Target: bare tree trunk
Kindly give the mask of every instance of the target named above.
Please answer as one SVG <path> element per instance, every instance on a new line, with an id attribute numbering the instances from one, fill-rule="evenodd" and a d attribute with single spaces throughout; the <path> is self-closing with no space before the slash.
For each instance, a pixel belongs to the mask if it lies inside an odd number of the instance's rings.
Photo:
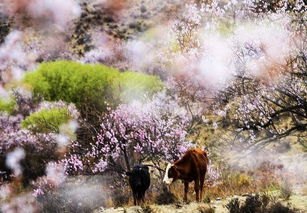
<path id="1" fill-rule="evenodd" d="M 124 147 L 123 150 L 124 158 L 127 170 L 127 171 L 131 171 L 131 169 L 128 157 L 126 149 L 126 147 Z"/>

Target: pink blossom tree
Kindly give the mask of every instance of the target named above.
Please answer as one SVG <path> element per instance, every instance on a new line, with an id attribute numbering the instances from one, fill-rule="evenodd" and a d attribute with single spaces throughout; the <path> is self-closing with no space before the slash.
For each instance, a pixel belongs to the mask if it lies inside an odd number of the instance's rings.
<path id="1" fill-rule="evenodd" d="M 32 97 L 28 94 L 24 94 L 22 90 L 15 90 L 12 95 L 16 104 L 13 111 L 9 114 L 5 112 L 0 111 L 0 182 L 17 178 L 22 178 L 23 184 L 27 185 L 32 181 L 45 174 L 45 168 L 48 162 L 54 161 L 58 161 L 66 150 L 62 146 L 68 146 L 70 140 L 74 140 L 73 133 L 76 127 L 74 128 L 69 126 L 75 126 L 74 121 L 78 119 L 79 113 L 74 104 L 68 104 L 61 101 L 57 102 L 42 102 L 39 104 L 35 104 Z M 30 128 L 26 128 L 22 127 L 22 123 L 31 113 L 43 110 L 49 110 L 55 108 L 61 108 L 66 109 L 72 120 L 66 124 L 65 123 L 60 126 L 60 131 L 59 133 L 52 131 L 47 132 L 35 131 Z M 24 152 L 24 156 L 17 161 L 14 160 L 14 155 L 10 155 L 17 150 Z M 14 164 L 9 163 L 9 156 L 13 156 L 11 159 Z M 15 167 L 20 168 L 18 172 L 13 171 Z M 63 136 L 68 142 L 62 140 Z M 42 116 L 41 119 L 47 122 Z"/>
<path id="2" fill-rule="evenodd" d="M 225 110 L 227 114 L 228 123 L 237 128 L 238 133 L 248 132 L 249 138 L 252 141 L 267 139 L 274 139 L 290 135 L 302 135 L 306 130 L 307 125 L 306 121 L 307 117 L 307 104 L 306 99 L 307 95 L 306 80 L 306 56 L 300 54 L 294 57 L 290 57 L 289 61 L 280 71 L 275 77 L 275 80 L 270 82 L 257 79 L 245 75 L 237 76 L 232 85 L 224 91 L 220 93 L 218 98 L 221 105 L 225 104 Z M 232 102 L 232 113 L 229 107 Z"/>
<path id="3" fill-rule="evenodd" d="M 86 164 L 90 163 L 91 172 L 96 173 L 108 170 L 120 173 L 131 169 L 134 163 L 139 163 L 150 162 L 155 168 L 160 169 L 165 161 L 172 161 L 178 158 L 192 144 L 186 141 L 186 129 L 190 120 L 186 110 L 178 105 L 174 99 L 164 93 L 160 93 L 147 102 L 135 102 L 120 105 L 117 109 L 108 113 L 103 117 L 101 127 L 98 133 L 96 142 L 92 143 L 86 154 L 82 156 L 73 153 L 66 159 L 66 165 L 69 171 L 76 171 L 84 169 L 82 163 Z M 78 148 L 78 143 L 74 145 Z"/>
<path id="4" fill-rule="evenodd" d="M 56 151 L 57 145 L 52 134 L 35 134 L 28 130 L 22 129 L 20 127 L 20 122 L 23 116 L 16 116 L 0 115 L 0 162 L 1 169 L 0 170 L 0 180 L 9 180 L 14 176 L 11 169 L 6 166 L 7 163 L 6 160 L 7 155 L 17 148 L 24 150 L 26 154 L 25 159 L 20 162 L 22 168 L 22 175 L 24 184 L 28 184 L 30 180 L 36 179 L 39 175 L 40 176 L 44 174 L 44 166 L 46 161 L 57 160 Z"/>

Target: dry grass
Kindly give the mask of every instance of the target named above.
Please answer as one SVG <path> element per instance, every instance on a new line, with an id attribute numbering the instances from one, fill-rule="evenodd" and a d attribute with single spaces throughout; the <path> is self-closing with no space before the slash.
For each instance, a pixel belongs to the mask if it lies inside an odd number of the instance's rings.
<path id="1" fill-rule="evenodd" d="M 205 200 L 211 200 L 217 198 L 223 198 L 234 195 L 239 195 L 251 193 L 256 192 L 254 191 L 258 188 L 257 187 L 253 182 L 251 178 L 252 177 L 247 176 L 244 174 L 235 174 L 237 175 L 232 175 L 224 181 L 220 183 L 210 187 L 206 188 L 204 195 Z"/>
<path id="2" fill-rule="evenodd" d="M 219 179 L 214 183 L 207 182 L 203 191 L 203 202 L 209 203 L 212 200 L 219 198 L 224 198 L 236 195 L 245 195 L 260 192 L 264 193 L 268 191 L 274 191 L 278 190 L 281 191 L 281 186 L 280 182 L 273 171 L 279 168 L 266 162 L 252 172 L 248 171 L 235 171 L 228 169 L 223 170 Z M 159 180 L 152 180 L 152 184 L 148 191 L 146 192 L 144 205 L 182 203 L 183 201 L 184 189 L 184 185 L 182 181 L 177 181 L 174 183 L 166 190 L 165 186 L 162 186 Z M 129 187 L 127 186 L 124 190 L 122 187 L 118 193 L 114 192 L 108 206 L 129 206 L 133 205 L 133 198 Z M 193 202 L 195 201 L 194 183 L 189 183 L 188 201 Z M 288 193 L 288 190 L 284 192 Z"/>
<path id="3" fill-rule="evenodd" d="M 202 204 L 215 200 L 218 198 L 228 198 L 237 195 L 250 195 L 256 192 L 260 192 L 268 196 L 275 197 L 270 195 L 274 191 L 282 192 L 282 186 L 274 171 L 279 169 L 278 165 L 274 165 L 266 163 L 257 168 L 253 172 L 241 171 L 236 171 L 229 169 L 222 170 L 220 177 L 216 182 L 212 183 L 207 182 L 206 186 L 204 188 Z M 177 181 L 170 186 L 168 190 L 164 190 L 160 180 L 152 178 L 152 184 L 146 193 L 144 206 L 155 206 L 163 204 L 168 204 L 173 207 L 178 205 L 182 206 L 184 190 L 184 185 L 181 181 Z M 108 194 L 101 202 L 104 208 L 119 207 L 127 208 L 133 205 L 133 199 L 130 187 L 126 185 L 121 187 L 105 187 L 101 193 Z M 188 199 L 191 203 L 195 203 L 194 183 L 190 183 L 189 188 Z M 284 187 L 284 194 L 289 200 L 290 194 L 286 184 Z M 207 212 L 207 208 L 198 210 L 200 212 Z M 50 201 L 53 201 L 57 202 L 57 198 L 50 198 Z M 62 203 L 62 205 L 68 205 L 63 203 Z M 67 208 L 71 208 L 69 205 Z M 104 185 L 109 185 L 105 183 Z"/>
<path id="4" fill-rule="evenodd" d="M 301 191 L 302 191 L 302 195 L 307 195 L 307 186 L 304 186 Z"/>

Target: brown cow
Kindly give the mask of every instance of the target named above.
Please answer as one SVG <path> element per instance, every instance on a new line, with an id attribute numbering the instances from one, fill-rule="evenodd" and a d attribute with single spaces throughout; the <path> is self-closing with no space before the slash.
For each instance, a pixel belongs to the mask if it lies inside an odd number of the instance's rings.
<path id="1" fill-rule="evenodd" d="M 202 201 L 202 194 L 205 175 L 207 171 L 207 166 L 209 162 L 206 152 L 200 149 L 191 149 L 186 152 L 183 157 L 172 164 L 168 164 L 164 178 L 163 183 L 170 184 L 176 180 L 180 179 L 184 181 L 184 201 L 187 202 L 187 195 L 188 191 L 189 183 L 190 182 L 194 181 L 195 185 L 196 201 Z"/>

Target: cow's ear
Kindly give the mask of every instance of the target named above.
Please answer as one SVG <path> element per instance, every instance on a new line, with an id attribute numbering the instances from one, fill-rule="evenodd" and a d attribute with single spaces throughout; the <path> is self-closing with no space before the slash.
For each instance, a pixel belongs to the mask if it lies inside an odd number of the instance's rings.
<path id="1" fill-rule="evenodd" d="M 130 172 L 126 172 L 127 177 L 128 176 L 131 176 L 132 173 Z"/>

